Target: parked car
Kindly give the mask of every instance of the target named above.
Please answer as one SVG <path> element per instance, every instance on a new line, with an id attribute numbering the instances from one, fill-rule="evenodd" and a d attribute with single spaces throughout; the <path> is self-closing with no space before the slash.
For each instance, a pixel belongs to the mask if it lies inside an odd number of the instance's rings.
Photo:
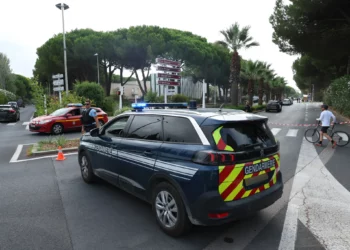
<path id="1" fill-rule="evenodd" d="M 287 98 L 283 100 L 283 105 L 287 106 L 286 105 L 288 106 L 293 104 L 293 101 L 291 99 Z"/>
<path id="2" fill-rule="evenodd" d="M 276 100 L 270 100 L 266 106 L 265 111 L 268 112 L 273 110 L 274 111 L 281 112 L 282 110 L 282 106 L 280 102 Z"/>
<path id="3" fill-rule="evenodd" d="M 8 105 L 10 105 L 17 109 L 19 109 L 18 103 L 15 101 L 12 101 L 8 102 Z"/>
<path id="4" fill-rule="evenodd" d="M 245 113 L 244 111 L 228 109 L 153 109 L 145 110 L 149 107 L 160 107 L 160 104 L 134 103 L 134 112 L 126 112 L 114 118 L 100 129 L 96 128 L 81 137 L 78 156 L 82 178 L 86 183 L 91 183 L 98 177 L 150 203 L 153 209 L 153 214 L 160 228 L 169 235 L 176 237 L 187 232 L 192 225 L 219 225 L 238 219 L 267 207 L 279 199 L 284 191 L 280 166 L 279 144 L 274 137 L 267 124 L 267 117 Z M 172 104 L 162 104 L 167 107 Z"/>
<path id="5" fill-rule="evenodd" d="M 45 115 L 35 118 L 30 122 L 29 127 L 29 131 L 33 132 L 50 133 L 57 135 L 62 133 L 66 131 L 80 130 L 82 125 L 80 119 L 82 115 L 82 111 L 83 107 L 80 105 L 68 105 L 69 107 L 62 108 L 55 111 L 49 115 Z M 100 108 L 94 107 L 92 108 L 96 110 L 100 124 L 103 125 L 108 121 L 108 115 Z"/>
<path id="6" fill-rule="evenodd" d="M 4 105 L 0 105 L 0 121 L 15 122 L 20 120 L 20 113 L 19 109 L 17 109 L 12 105 L 6 104 Z"/>

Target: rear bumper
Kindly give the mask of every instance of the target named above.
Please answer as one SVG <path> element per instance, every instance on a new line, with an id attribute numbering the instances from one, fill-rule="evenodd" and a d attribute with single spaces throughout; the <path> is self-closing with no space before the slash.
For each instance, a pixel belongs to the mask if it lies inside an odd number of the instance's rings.
<path id="1" fill-rule="evenodd" d="M 281 172 L 279 172 L 277 176 L 277 181 L 272 187 L 254 195 L 246 198 L 235 201 L 227 202 L 223 201 L 223 200 L 217 191 L 213 191 L 203 194 L 190 208 L 192 216 L 191 220 L 193 224 L 210 226 L 211 225 L 219 225 L 227 223 L 241 218 L 254 213 L 271 205 L 275 202 L 282 196 L 283 192 L 283 184 Z M 224 213 L 228 213 L 228 217 L 217 219 L 213 219 L 208 217 L 208 213 L 217 214 Z"/>
<path id="2" fill-rule="evenodd" d="M 0 117 L 0 121 L 6 121 L 4 122 L 9 121 L 13 121 L 17 119 L 17 114 L 12 114 L 14 115 L 9 115 Z"/>

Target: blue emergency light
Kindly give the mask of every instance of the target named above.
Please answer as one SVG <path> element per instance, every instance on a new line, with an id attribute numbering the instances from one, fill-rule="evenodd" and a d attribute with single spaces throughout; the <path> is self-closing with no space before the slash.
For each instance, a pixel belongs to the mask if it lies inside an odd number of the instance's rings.
<path id="1" fill-rule="evenodd" d="M 67 103 L 67 107 L 81 107 L 84 105 L 80 103 L 69 103 L 68 105 Z"/>
<path id="2" fill-rule="evenodd" d="M 141 110 L 145 108 L 163 108 L 167 107 L 172 108 L 187 108 L 187 103 L 152 103 L 132 103 L 132 108 L 136 110 Z"/>

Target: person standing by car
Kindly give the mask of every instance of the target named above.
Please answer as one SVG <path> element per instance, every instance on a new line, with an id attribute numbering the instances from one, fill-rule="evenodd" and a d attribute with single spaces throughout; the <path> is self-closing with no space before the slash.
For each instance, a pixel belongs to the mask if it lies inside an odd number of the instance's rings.
<path id="1" fill-rule="evenodd" d="M 251 107 L 249 104 L 249 101 L 246 101 L 245 112 L 251 113 L 252 112 Z"/>
<path id="2" fill-rule="evenodd" d="M 100 123 L 99 123 L 97 115 L 96 110 L 91 108 L 91 104 L 90 100 L 86 100 L 85 103 L 85 109 L 83 110 L 81 119 L 82 125 L 82 134 L 86 133 L 84 132 L 89 132 L 93 129 L 97 127 L 98 128 L 100 128 Z"/>
<path id="3" fill-rule="evenodd" d="M 332 112 L 328 110 L 328 105 L 322 105 L 321 107 L 322 111 L 320 116 L 317 120 L 321 122 L 321 126 L 322 126 L 320 133 L 320 136 L 319 143 L 316 144 L 316 146 L 322 146 L 323 135 L 332 143 L 332 147 L 333 149 L 336 145 L 336 142 L 327 134 L 327 130 L 328 130 L 331 124 L 331 118 L 333 121 L 333 123 L 336 122 L 336 118 Z"/>

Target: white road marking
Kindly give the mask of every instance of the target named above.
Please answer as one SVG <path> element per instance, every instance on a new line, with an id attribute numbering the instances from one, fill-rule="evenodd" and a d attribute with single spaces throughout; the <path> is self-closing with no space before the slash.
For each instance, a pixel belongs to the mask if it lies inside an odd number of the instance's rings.
<path id="1" fill-rule="evenodd" d="M 275 137 L 281 130 L 281 128 L 272 128 L 271 131 Z"/>
<path id="2" fill-rule="evenodd" d="M 29 130 L 29 124 L 32 120 L 34 116 L 34 113 L 31 117 L 29 122 L 26 127 L 26 130 Z"/>
<path id="3" fill-rule="evenodd" d="M 308 120 L 307 116 L 306 118 L 305 116 L 305 122 L 309 121 Z"/>
<path id="4" fill-rule="evenodd" d="M 31 122 L 23 122 L 22 125 L 27 125 Z"/>
<path id="5" fill-rule="evenodd" d="M 10 163 L 15 162 L 16 162 L 18 158 L 20 153 L 21 153 L 23 146 L 24 145 L 20 144 L 17 146 L 17 148 L 15 152 L 10 161 Z"/>
<path id="6" fill-rule="evenodd" d="M 287 135 L 285 136 L 290 137 L 296 137 L 299 129 L 289 129 Z"/>
<path id="7" fill-rule="evenodd" d="M 11 126 L 16 125 L 16 123 L 9 123 L 6 125 Z"/>
<path id="8" fill-rule="evenodd" d="M 331 174 L 324 165 L 321 160 L 323 152 L 319 157 L 314 146 L 303 139 L 299 156 L 298 163 L 291 193 L 279 248 L 285 250 L 294 249 L 297 229 L 294 225 L 298 224 L 298 219 L 304 224 L 326 249 L 350 249 L 350 205 L 350 192 L 341 185 Z M 327 154 L 329 150 L 330 144 L 324 152 Z"/>

